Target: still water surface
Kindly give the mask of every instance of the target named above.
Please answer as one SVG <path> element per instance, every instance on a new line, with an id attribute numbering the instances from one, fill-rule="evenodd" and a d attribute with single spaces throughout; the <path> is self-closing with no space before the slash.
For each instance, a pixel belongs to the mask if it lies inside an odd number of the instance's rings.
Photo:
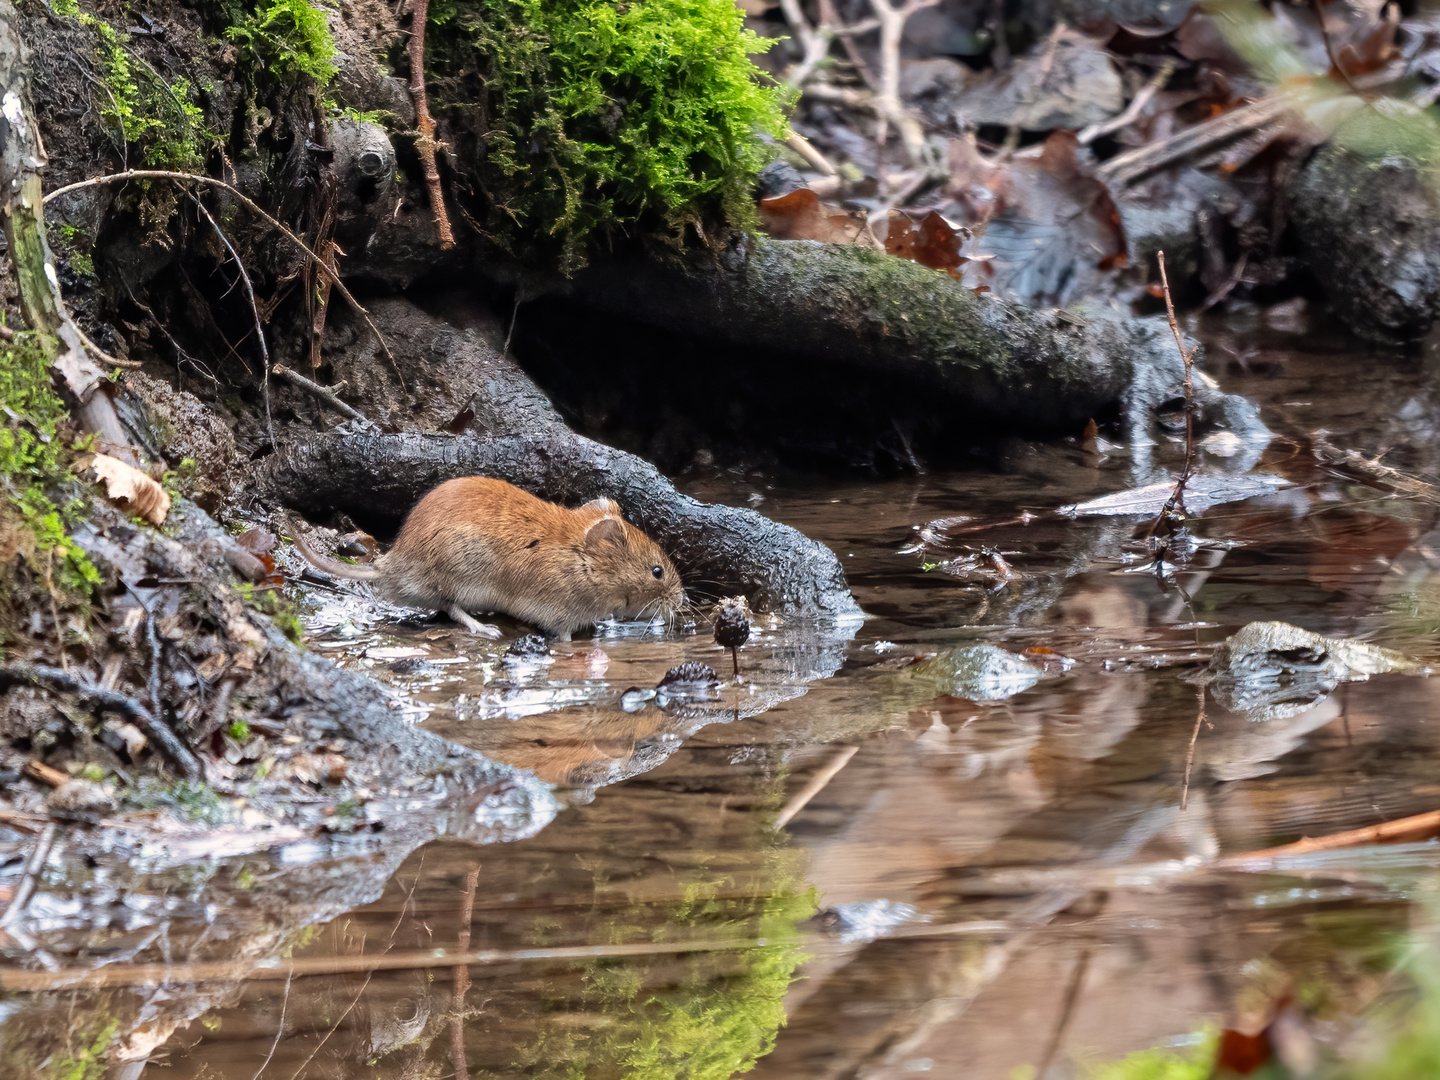
<path id="1" fill-rule="evenodd" d="M 562 810 L 532 837 L 481 846 L 441 838 L 407 855 L 376 900 L 256 953 L 342 959 L 346 973 L 239 982 L 214 995 L 203 1014 L 158 1041 L 148 1064 L 171 1077 L 444 1076 L 511 1077 L 1009 1078 L 1023 1065 L 1056 1079 L 1147 1046 L 1184 1044 L 1207 1024 L 1252 1024 L 1278 995 L 1292 992 L 1319 1041 L 1345 1044 L 1402 986 L 1390 972 L 1396 941 L 1432 918 L 1440 850 L 1428 843 L 1341 850 L 1234 870 L 1213 859 L 1440 807 L 1436 682 L 1408 673 L 1346 683 L 1285 715 L 1259 721 L 1207 698 L 1185 793 L 1186 762 L 1202 699 L 1194 679 L 1217 643 L 1252 620 L 1278 620 L 1440 661 L 1439 499 L 1424 484 L 1315 457 L 1311 431 L 1428 483 L 1440 476 L 1440 393 L 1419 360 L 1255 346 L 1255 335 L 1213 331 L 1210 353 L 1227 388 L 1258 399 L 1277 436 L 1256 468 L 1292 481 L 1284 491 L 1205 512 L 1193 561 L 1170 581 L 1144 571 L 1141 518 L 1060 518 L 1054 508 L 1146 482 L 1124 450 L 1089 444 L 1010 447 L 998 471 L 805 486 L 738 480 L 692 482 L 692 495 L 755 506 L 835 548 L 868 619 L 850 627 L 761 618 L 741 655 L 743 683 L 707 632 L 622 630 L 554 647 L 550 663 L 506 665 L 496 648 L 441 628 L 361 624 L 353 608 L 319 602 L 310 620 L 317 645 L 403 689 L 427 726 L 559 785 Z M 979 643 L 1030 655 L 1042 677 L 1011 696 L 977 701 L 918 688 L 905 668 L 911 657 Z M 712 664 L 726 680 L 712 701 L 659 702 L 639 692 L 688 659 Z M 491 950 L 466 969 L 423 962 L 427 949 Z M 196 988 L 147 989 L 158 1016 Z M 368 970 L 385 955 L 422 957 L 400 970 Z"/>

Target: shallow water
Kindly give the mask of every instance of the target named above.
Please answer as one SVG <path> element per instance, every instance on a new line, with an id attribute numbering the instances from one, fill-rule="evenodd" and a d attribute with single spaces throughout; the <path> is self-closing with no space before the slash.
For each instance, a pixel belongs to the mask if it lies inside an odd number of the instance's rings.
<path id="1" fill-rule="evenodd" d="M 395 684 L 427 726 L 560 785 L 560 814 L 529 838 L 480 846 L 440 838 L 406 856 L 378 899 L 282 940 L 264 940 L 265 896 L 245 914 L 174 910 L 222 940 L 248 927 L 251 961 L 288 953 L 302 963 L 287 972 L 113 989 L 152 1012 L 153 1053 L 137 1026 L 134 1057 L 184 1077 L 452 1075 L 461 1059 L 469 1076 L 674 1076 L 1006 1078 L 1024 1064 L 1055 1078 L 1150 1045 L 1182 1045 L 1207 1023 L 1252 1025 L 1279 994 L 1294 993 L 1317 1040 L 1345 1043 L 1400 986 L 1389 963 L 1400 934 L 1428 923 L 1440 874 L 1440 847 L 1428 842 L 1340 850 L 1221 868 L 1214 858 L 1417 814 L 1440 804 L 1436 682 L 1414 672 L 1346 682 L 1264 720 L 1226 710 L 1193 681 L 1218 643 L 1247 622 L 1268 619 L 1394 648 L 1423 663 L 1440 660 L 1439 500 L 1425 483 L 1314 457 L 1309 431 L 1426 482 L 1440 476 L 1440 393 L 1420 363 L 1401 357 L 1306 351 L 1231 327 L 1209 333 L 1222 382 L 1260 401 L 1277 436 L 1257 468 L 1291 482 L 1275 494 L 1208 510 L 1192 529 L 1201 542 L 1191 562 L 1167 580 L 1146 569 L 1140 518 L 1061 518 L 1054 508 L 1150 481 L 1124 452 L 1090 444 L 1009 447 L 1002 471 L 809 486 L 729 479 L 690 484 L 695 496 L 749 504 L 835 547 L 869 620 L 845 627 L 762 617 L 741 655 L 743 683 L 706 632 L 622 627 L 553 648 L 549 663 L 506 664 L 498 648 L 437 624 L 398 628 L 361 605 L 318 599 L 309 621 L 318 646 Z M 1042 671 L 1033 686 L 995 701 L 949 696 L 907 666 L 914 657 L 978 642 L 1025 654 Z M 712 700 L 658 701 L 646 695 L 668 668 L 690 659 L 712 664 L 725 680 Z M 173 926 L 124 960 L 193 960 L 206 953 Z M 105 1006 L 52 990 L 41 1011 Z M 105 962 L 94 946 L 75 953 L 74 967 Z M 360 862 L 333 861 L 337 887 Z M 239 872 L 219 859 L 206 875 Z"/>

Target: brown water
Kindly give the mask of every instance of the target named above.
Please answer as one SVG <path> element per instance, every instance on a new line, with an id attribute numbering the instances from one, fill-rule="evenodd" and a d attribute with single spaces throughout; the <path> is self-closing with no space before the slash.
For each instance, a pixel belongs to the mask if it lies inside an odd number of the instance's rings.
<path id="1" fill-rule="evenodd" d="M 1201 695 L 1193 679 L 1217 643 L 1251 620 L 1278 620 L 1437 659 L 1439 502 L 1424 484 L 1317 463 L 1304 434 L 1315 430 L 1426 482 L 1440 476 L 1440 395 L 1430 374 L 1406 358 L 1256 348 L 1254 335 L 1216 330 L 1212 352 L 1226 387 L 1256 397 L 1278 435 L 1258 467 L 1294 482 L 1274 495 L 1210 509 L 1193 528 L 1206 544 L 1173 580 L 1144 571 L 1136 518 L 1062 519 L 1048 510 L 1139 483 L 1126 453 L 1087 446 L 1012 447 L 1004 472 L 798 487 L 735 480 L 691 485 L 697 497 L 752 504 L 834 547 L 869 618 L 854 627 L 762 619 L 742 652 L 743 684 L 707 634 L 622 628 L 556 647 L 550 664 L 507 667 L 496 648 L 438 626 L 399 630 L 354 604 L 322 603 L 310 617 L 319 645 L 405 689 L 428 726 L 560 785 L 560 812 L 532 837 L 481 846 L 440 838 L 407 855 L 378 898 L 311 927 L 265 938 L 267 919 L 288 926 L 303 898 L 279 902 L 285 857 L 244 863 L 257 885 L 252 909 L 198 911 L 203 888 L 166 886 L 174 917 L 143 920 L 154 940 L 126 941 L 125 962 L 191 960 L 244 933 L 249 961 L 288 954 L 311 965 L 290 978 L 224 977 L 12 998 L 0 1038 L 25 1016 L 66 1017 L 73 1031 L 112 1012 L 126 1015 L 136 1063 L 174 1077 L 453 1076 L 459 1060 L 472 1077 L 728 1077 L 1007 1078 L 1018 1065 L 1069 1078 L 1082 1065 L 1155 1045 L 1184 1045 L 1208 1023 L 1251 1023 L 1288 989 L 1316 1039 L 1351 1047 L 1378 1006 L 1404 989 L 1391 960 L 1405 932 L 1431 922 L 1440 851 L 1432 842 L 1357 848 L 1221 869 L 1214 858 L 1428 811 L 1440 804 L 1436 683 L 1413 674 L 1376 675 L 1261 721 L 1207 701 L 1187 792 L 1183 780 Z M 978 642 L 1028 654 L 1047 671 L 1032 687 L 996 701 L 948 696 L 909 677 L 907 658 Z M 634 693 L 683 660 L 704 660 L 728 677 L 714 701 L 665 703 Z M 338 888 L 378 858 L 357 842 L 320 860 Z M 106 961 L 92 934 L 65 962 L 80 967 Z M 205 882 L 244 874 L 223 859 L 206 865 Z M 433 950 L 486 950 L 463 967 Z"/>

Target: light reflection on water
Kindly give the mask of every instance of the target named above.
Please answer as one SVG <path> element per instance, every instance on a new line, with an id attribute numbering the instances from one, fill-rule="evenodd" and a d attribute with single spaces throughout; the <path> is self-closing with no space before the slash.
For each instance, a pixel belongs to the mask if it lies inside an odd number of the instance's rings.
<path id="1" fill-rule="evenodd" d="M 1216 643 L 1248 621 L 1277 619 L 1435 659 L 1440 615 L 1436 503 L 1315 462 L 1302 443 L 1312 428 L 1428 479 L 1440 473 L 1440 411 L 1429 383 L 1399 360 L 1264 353 L 1248 344 L 1258 376 L 1227 375 L 1227 387 L 1262 399 L 1279 436 L 1261 464 L 1297 485 L 1268 497 L 1209 510 L 1194 531 L 1226 545 L 1204 550 L 1171 584 L 1134 572 L 1133 521 L 1063 520 L 1045 511 L 1128 485 L 1128 460 L 1072 446 L 1012 448 L 1007 471 L 797 488 L 726 480 L 693 485 L 693 495 L 760 507 L 836 548 L 869 620 L 855 627 L 763 619 L 742 653 L 744 682 L 706 632 L 616 632 L 555 646 L 550 664 L 508 666 L 498 646 L 435 625 L 397 626 L 327 604 L 315 623 L 341 628 L 342 657 L 405 690 L 429 727 L 560 785 L 561 814 L 530 839 L 478 848 L 441 838 L 409 855 L 378 899 L 322 926 L 294 955 L 355 959 L 355 972 L 240 985 L 163 1046 L 174 1076 L 252 1076 L 269 1055 L 268 1075 L 426 1075 L 453 1070 L 458 1048 L 472 1076 L 680 1076 L 726 1076 L 759 1058 L 754 1077 L 1005 1077 L 1026 1063 L 1073 1076 L 1072 1063 L 1183 1041 L 1206 1020 L 1230 1021 L 1285 984 L 1324 1021 L 1360 1015 L 1376 993 L 1395 937 L 1426 919 L 1440 848 L 1426 843 L 1312 855 L 1258 872 L 1214 869 L 1212 858 L 1427 811 L 1440 802 L 1433 682 L 1398 673 L 1345 684 L 1296 715 L 1261 723 L 1208 701 L 1184 811 L 1179 800 L 1200 698 L 1191 676 Z M 914 655 L 977 642 L 1062 656 L 1033 687 L 996 702 L 918 693 L 902 664 Z M 751 944 L 717 951 L 476 964 L 457 1011 L 454 967 L 364 973 L 363 958 L 390 951 L 458 947 L 477 949 Z M 725 678 L 713 700 L 626 708 L 621 698 L 685 660 L 711 663 Z M 963 511 L 969 521 L 919 530 Z M 993 552 L 1017 573 L 994 574 Z"/>

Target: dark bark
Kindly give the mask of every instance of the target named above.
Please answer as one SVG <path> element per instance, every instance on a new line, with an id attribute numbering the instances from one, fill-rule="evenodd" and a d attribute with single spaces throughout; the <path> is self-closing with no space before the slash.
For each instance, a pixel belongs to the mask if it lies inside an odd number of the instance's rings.
<path id="1" fill-rule="evenodd" d="M 911 387 L 917 413 L 944 409 L 951 420 L 970 420 L 1023 433 L 1077 433 L 1089 418 L 1121 404 L 1132 428 L 1150 422 L 1149 409 L 1183 394 L 1184 368 L 1161 319 L 1123 319 L 1103 311 L 1038 311 L 975 293 L 944 275 L 911 262 L 852 247 L 750 237 L 715 262 L 681 267 L 647 260 L 595 267 L 579 275 L 568 290 L 578 300 L 655 325 L 739 347 L 824 360 L 841 380 L 846 370 L 884 375 Z M 1208 384 L 1196 389 L 1202 416 L 1245 435 L 1265 433 L 1253 406 Z M 818 382 L 814 390 L 821 408 L 827 388 Z"/>

